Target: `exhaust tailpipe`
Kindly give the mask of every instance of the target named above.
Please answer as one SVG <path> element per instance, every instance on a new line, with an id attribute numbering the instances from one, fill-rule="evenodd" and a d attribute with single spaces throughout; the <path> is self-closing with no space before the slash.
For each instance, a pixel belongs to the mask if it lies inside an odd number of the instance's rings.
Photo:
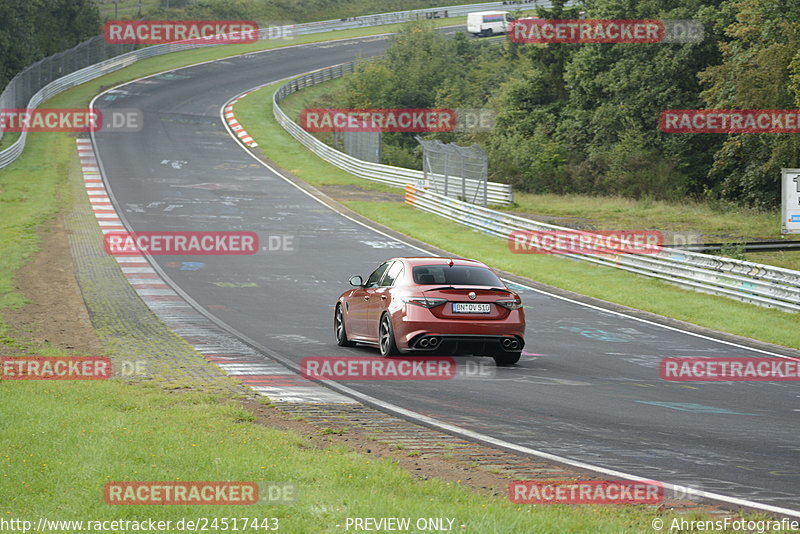
<path id="1" fill-rule="evenodd" d="M 431 337 L 429 343 L 430 347 L 434 347 L 438 345 L 439 343 L 439 338 L 433 337 Z"/>
<path id="2" fill-rule="evenodd" d="M 512 340 L 508 338 L 504 338 L 502 341 L 502 343 L 503 347 L 507 349 L 510 348 L 510 347 Z"/>
<path id="3" fill-rule="evenodd" d="M 418 344 L 421 347 L 428 347 L 429 343 L 429 340 L 426 338 L 424 338 L 420 340 Z"/>

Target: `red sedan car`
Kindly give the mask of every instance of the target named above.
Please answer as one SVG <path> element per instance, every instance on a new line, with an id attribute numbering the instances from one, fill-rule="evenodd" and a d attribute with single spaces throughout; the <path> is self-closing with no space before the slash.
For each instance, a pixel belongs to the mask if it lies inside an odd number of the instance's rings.
<path id="1" fill-rule="evenodd" d="M 351 277 L 350 284 L 356 287 L 340 295 L 335 308 L 334 328 L 338 346 L 353 346 L 356 342 L 378 346 L 383 357 L 402 353 L 432 353 L 448 355 L 484 355 L 493 357 L 499 366 L 517 363 L 524 345 L 525 315 L 519 295 L 509 289 L 490 268 L 478 261 L 437 257 L 393 258 L 383 263 L 364 281 L 361 276 Z"/>

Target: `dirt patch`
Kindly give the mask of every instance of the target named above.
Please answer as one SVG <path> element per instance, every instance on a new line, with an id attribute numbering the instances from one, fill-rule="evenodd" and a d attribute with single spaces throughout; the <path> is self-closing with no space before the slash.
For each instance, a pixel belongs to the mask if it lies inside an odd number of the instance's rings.
<path id="1" fill-rule="evenodd" d="M 21 345 L 16 347 L 4 347 L 4 353 L 21 354 L 34 350 L 38 347 L 51 346 L 85 355 L 103 355 L 103 350 L 91 322 L 74 274 L 72 258 L 67 235 L 62 217 L 58 217 L 47 230 L 40 233 L 40 251 L 16 275 L 15 286 L 30 302 L 21 309 L 3 311 L 3 317 L 10 327 L 11 334 Z"/>
<path id="2" fill-rule="evenodd" d="M 319 186 L 318 189 L 332 198 L 340 202 L 353 201 L 392 202 L 404 202 L 404 194 L 400 193 L 392 193 L 380 192 L 363 188 L 355 185 L 329 185 L 327 186 Z"/>
<path id="3" fill-rule="evenodd" d="M 318 448 L 326 448 L 336 444 L 345 446 L 361 454 L 376 459 L 390 459 L 417 478 L 424 480 L 437 479 L 466 486 L 486 495 L 506 495 L 509 479 L 465 464 L 461 462 L 438 457 L 429 457 L 409 456 L 409 450 L 399 450 L 375 440 L 366 433 L 350 427 L 341 434 L 323 434 L 320 427 L 303 420 L 294 418 L 274 407 L 265 405 L 257 401 L 244 401 L 243 406 L 254 414 L 258 423 L 274 428 L 298 433 L 306 437 L 310 446 Z"/>

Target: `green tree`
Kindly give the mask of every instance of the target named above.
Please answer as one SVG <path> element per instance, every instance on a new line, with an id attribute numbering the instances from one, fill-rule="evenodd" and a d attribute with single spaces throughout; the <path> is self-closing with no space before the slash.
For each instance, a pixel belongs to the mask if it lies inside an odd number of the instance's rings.
<path id="1" fill-rule="evenodd" d="M 87 39 L 100 33 L 100 18 L 96 5 L 90 0 L 0 0 L 0 87 L 4 87 L 14 75 L 29 65 L 43 58 L 74 46 Z"/>
<path id="2" fill-rule="evenodd" d="M 724 61 L 719 65 L 708 67 L 699 75 L 706 88 L 702 94 L 708 109 L 783 109 L 800 107 L 800 0 L 727 0 L 724 7 L 736 17 L 724 30 L 729 40 L 721 45 Z M 713 191 L 724 198 L 755 207 L 772 208 L 778 205 L 780 198 L 780 168 L 800 166 L 800 140 L 796 134 L 756 133 L 728 135 L 715 155 L 713 166 L 709 174 L 716 184 Z"/>

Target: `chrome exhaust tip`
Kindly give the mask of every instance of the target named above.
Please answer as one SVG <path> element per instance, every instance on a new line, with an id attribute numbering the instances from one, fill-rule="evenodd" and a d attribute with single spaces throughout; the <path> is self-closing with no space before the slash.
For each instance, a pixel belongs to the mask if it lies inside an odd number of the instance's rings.
<path id="1" fill-rule="evenodd" d="M 429 340 L 426 338 L 422 338 L 418 343 L 419 346 L 422 347 L 428 347 L 429 343 Z"/>
<path id="2" fill-rule="evenodd" d="M 438 345 L 439 343 L 439 338 L 435 337 L 431 337 L 433 338 L 430 338 L 429 345 L 430 347 L 434 347 Z"/>

